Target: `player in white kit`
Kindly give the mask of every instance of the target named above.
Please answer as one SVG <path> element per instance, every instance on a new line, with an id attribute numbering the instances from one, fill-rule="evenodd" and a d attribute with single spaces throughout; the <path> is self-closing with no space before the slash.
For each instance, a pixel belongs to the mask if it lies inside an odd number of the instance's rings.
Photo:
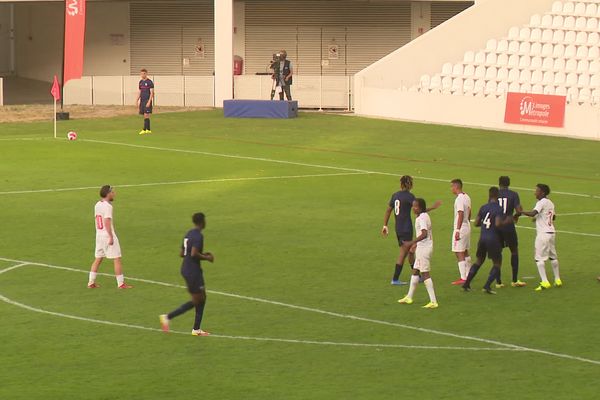
<path id="1" fill-rule="evenodd" d="M 460 285 L 464 284 L 467 278 L 471 264 L 470 249 L 471 227 L 470 223 L 471 215 L 471 200 L 469 196 L 463 192 L 463 182 L 459 179 L 455 179 L 451 181 L 451 192 L 456 195 L 454 206 L 454 220 L 452 238 L 452 250 L 455 254 L 457 259 L 460 276 L 460 278 L 452 283 L 454 285 Z"/>
<path id="2" fill-rule="evenodd" d="M 438 305 L 434 289 L 433 282 L 430 275 L 430 264 L 433 251 L 433 244 L 431 220 L 428 214 L 425 199 L 418 198 L 413 201 L 412 207 L 413 211 L 417 217 L 415 221 L 415 230 L 417 236 L 414 241 L 409 242 L 412 248 L 416 243 L 415 262 L 411 279 L 408 294 L 397 302 L 404 304 L 413 304 L 413 296 L 421 277 L 429 294 L 430 302 L 423 307 L 430 309 L 438 308 Z"/>
<path id="3" fill-rule="evenodd" d="M 106 185 L 101 188 L 100 193 L 101 200 L 96 203 L 95 208 L 95 220 L 96 236 L 95 259 L 91 267 L 89 277 L 88 288 L 100 288 L 96 281 L 97 273 L 100 265 L 105 258 L 114 260 L 114 268 L 118 289 L 128 289 L 133 287 L 125 283 L 122 271 L 121 252 L 119 241 L 114 229 L 113 212 L 112 203 L 116 194 L 111 186 Z"/>
<path id="4" fill-rule="evenodd" d="M 528 212 L 524 211 L 520 214 L 535 218 L 536 226 L 535 255 L 535 259 L 541 279 L 540 285 L 534 290 L 539 291 L 551 288 L 551 284 L 548 280 L 545 268 L 545 262 L 550 259 L 554 275 L 554 284 L 557 288 L 562 286 L 562 282 L 560 278 L 559 263 L 555 246 L 555 240 L 556 232 L 554 224 L 555 217 L 555 207 L 553 202 L 546 197 L 550 194 L 550 189 L 548 185 L 542 184 L 537 184 L 534 197 L 538 200 L 533 210 Z"/>

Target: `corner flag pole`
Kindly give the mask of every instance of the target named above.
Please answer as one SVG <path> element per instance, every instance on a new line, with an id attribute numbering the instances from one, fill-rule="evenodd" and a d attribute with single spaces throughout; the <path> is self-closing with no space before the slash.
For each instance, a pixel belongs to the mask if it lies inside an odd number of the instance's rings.
<path id="1" fill-rule="evenodd" d="M 60 84 L 58 83 L 58 79 L 56 75 L 55 74 L 53 84 L 50 92 L 52 96 L 53 100 L 54 108 L 54 116 L 53 120 L 54 130 L 54 137 L 56 140 L 57 136 L 57 101 L 58 101 L 62 98 Z"/>

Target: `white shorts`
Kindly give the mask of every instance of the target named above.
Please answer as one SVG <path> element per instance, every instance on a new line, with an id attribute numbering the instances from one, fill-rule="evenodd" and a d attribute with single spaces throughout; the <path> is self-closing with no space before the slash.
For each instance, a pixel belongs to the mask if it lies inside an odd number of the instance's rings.
<path id="1" fill-rule="evenodd" d="M 433 251 L 433 247 L 417 247 L 415 255 L 415 260 L 414 269 L 418 270 L 423 273 L 424 272 L 430 272 L 430 267 L 431 259 Z"/>
<path id="2" fill-rule="evenodd" d="M 461 227 L 460 234 L 460 240 L 456 241 L 454 231 L 452 233 L 452 252 L 464 252 L 470 249 L 470 242 L 471 230 L 469 225 Z"/>
<path id="3" fill-rule="evenodd" d="M 535 244 L 535 261 L 546 261 L 549 259 L 553 260 L 557 259 L 557 254 L 555 246 L 555 234 L 543 233 L 538 233 L 536 237 Z"/>
<path id="4" fill-rule="evenodd" d="M 119 241 L 117 236 L 115 234 L 113 245 L 108 244 L 109 239 L 108 236 L 96 236 L 95 258 L 104 258 L 113 259 L 121 257 L 121 250 Z"/>

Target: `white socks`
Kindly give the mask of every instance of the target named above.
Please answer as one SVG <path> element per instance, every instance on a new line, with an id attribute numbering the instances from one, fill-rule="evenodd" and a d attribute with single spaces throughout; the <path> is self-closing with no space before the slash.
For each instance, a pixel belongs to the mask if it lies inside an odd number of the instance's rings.
<path id="1" fill-rule="evenodd" d="M 460 261 L 459 260 L 458 265 L 460 276 L 462 280 L 466 280 L 467 276 L 467 266 L 466 261 Z"/>
<path id="2" fill-rule="evenodd" d="M 411 275 L 411 277 L 409 291 L 407 295 L 408 298 L 412 299 L 415 291 L 420 280 L 418 275 Z"/>
<path id="3" fill-rule="evenodd" d="M 89 275 L 89 283 L 94 283 L 96 279 L 97 275 L 97 273 L 95 272 L 90 272 Z"/>
<path id="4" fill-rule="evenodd" d="M 119 286 L 121 286 L 124 282 L 124 275 L 117 275 L 116 277 L 118 287 Z"/>
<path id="5" fill-rule="evenodd" d="M 548 279 L 546 273 L 545 266 L 545 262 L 541 261 L 537 261 L 536 264 L 538 268 L 539 274 L 542 282 L 548 282 Z M 558 264 L 557 267 L 558 269 Z"/>
<path id="6" fill-rule="evenodd" d="M 467 276 L 468 277 L 469 272 L 472 265 L 472 261 L 470 256 L 467 256 L 465 259 L 466 267 L 465 272 L 465 280 Z"/>
<path id="7" fill-rule="evenodd" d="M 553 270 L 555 280 L 560 280 L 559 265 L 559 264 L 558 260 L 551 260 L 551 263 Z"/>
<path id="8" fill-rule="evenodd" d="M 433 303 L 437 303 L 437 302 L 434 290 L 433 282 L 431 278 L 428 278 L 428 279 L 424 281 L 425 286 L 428 292 L 430 300 Z"/>

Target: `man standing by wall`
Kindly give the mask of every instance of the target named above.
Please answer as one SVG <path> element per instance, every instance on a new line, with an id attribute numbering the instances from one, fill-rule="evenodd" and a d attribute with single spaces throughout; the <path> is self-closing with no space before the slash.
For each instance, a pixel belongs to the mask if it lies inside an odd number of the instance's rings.
<path id="1" fill-rule="evenodd" d="M 291 86 L 293 82 L 292 75 L 293 77 L 293 66 L 291 61 L 287 60 L 287 53 L 285 50 L 281 50 L 279 60 L 279 74 L 274 74 L 272 78 L 276 80 L 277 84 L 276 86 L 280 89 L 279 94 L 280 100 L 284 100 L 284 91 L 286 97 L 288 101 L 292 101 L 291 90 Z M 278 69 L 274 68 L 275 72 Z"/>

